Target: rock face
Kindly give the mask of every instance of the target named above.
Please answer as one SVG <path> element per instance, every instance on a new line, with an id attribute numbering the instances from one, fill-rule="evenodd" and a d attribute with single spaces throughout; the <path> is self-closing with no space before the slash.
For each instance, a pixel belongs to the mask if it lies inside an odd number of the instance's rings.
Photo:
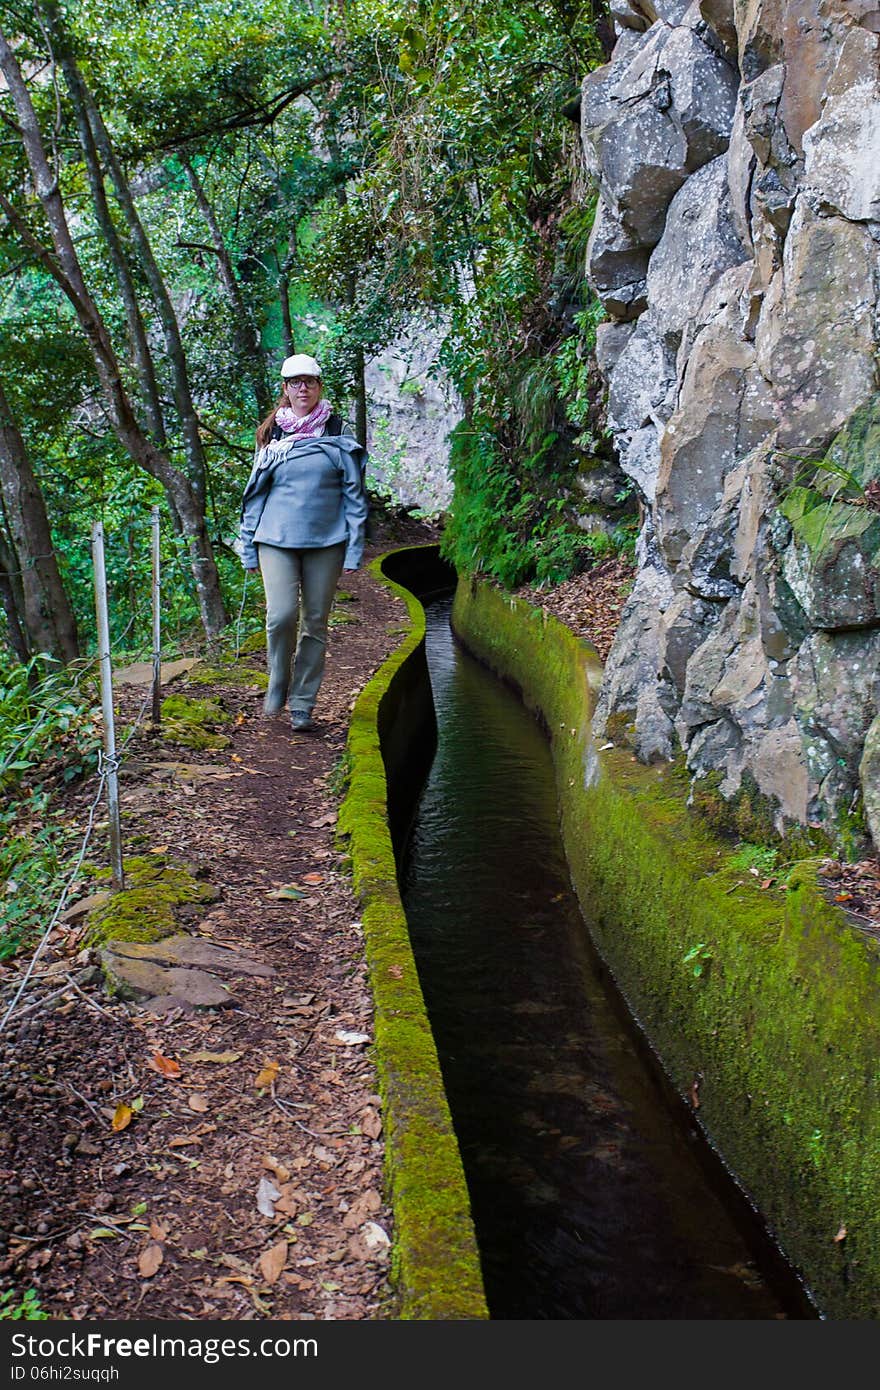
<path id="1" fill-rule="evenodd" d="M 442 337 L 433 329 L 414 325 L 409 340 L 390 347 L 366 364 L 366 383 L 370 402 L 368 418 L 369 481 L 385 490 L 396 503 L 420 508 L 432 515 L 445 510 L 451 501 L 453 486 L 448 466 L 448 435 L 464 416 L 461 404 L 442 373 L 437 373 L 437 355 Z"/>
<path id="2" fill-rule="evenodd" d="M 645 508 L 638 576 L 607 666 L 593 733 L 628 742 L 645 762 L 682 749 L 694 778 L 714 773 L 724 796 L 757 786 L 781 831 L 793 822 L 820 825 L 836 839 L 862 807 L 880 849 L 880 311 L 880 5 L 869 0 L 616 0 L 612 7 L 618 38 L 610 63 L 586 76 L 581 103 L 583 151 L 601 195 L 588 255 L 588 276 L 609 315 L 599 334 L 596 357 L 607 382 L 609 418 L 622 468 L 634 481 Z"/>

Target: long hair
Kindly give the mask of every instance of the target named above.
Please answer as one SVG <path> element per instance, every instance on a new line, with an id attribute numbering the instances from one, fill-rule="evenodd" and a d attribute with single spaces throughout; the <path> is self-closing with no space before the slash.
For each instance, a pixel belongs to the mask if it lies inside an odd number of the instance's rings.
<path id="1" fill-rule="evenodd" d="M 275 422 L 277 411 L 283 406 L 290 404 L 286 394 L 286 387 L 283 387 L 279 398 L 268 414 L 257 427 L 255 434 L 256 446 L 261 449 L 269 442 Z M 321 382 L 318 400 L 322 400 L 324 392 L 323 382 Z"/>

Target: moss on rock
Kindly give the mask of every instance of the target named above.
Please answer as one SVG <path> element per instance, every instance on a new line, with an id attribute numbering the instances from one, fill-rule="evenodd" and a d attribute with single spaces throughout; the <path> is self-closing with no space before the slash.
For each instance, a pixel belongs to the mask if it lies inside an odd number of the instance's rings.
<path id="1" fill-rule="evenodd" d="M 190 671 L 187 679 L 190 684 L 210 686 L 253 686 L 264 690 L 269 682 L 266 672 L 240 663 L 231 662 L 221 666 L 199 665 Z"/>
<path id="2" fill-rule="evenodd" d="M 86 925 L 86 941 L 91 946 L 101 946 L 113 940 L 141 943 L 151 943 L 180 931 L 180 923 L 176 909 L 184 905 L 211 902 L 217 897 L 217 890 L 199 879 L 184 865 L 172 863 L 162 856 L 145 856 L 126 859 L 123 864 L 126 887 L 90 911 Z M 93 870 L 93 877 L 99 881 L 110 880 L 110 870 Z"/>
<path id="3" fill-rule="evenodd" d="M 228 747 L 232 741 L 228 736 L 214 732 L 216 726 L 228 723 L 231 717 L 217 698 L 193 698 L 179 693 L 165 698 L 161 704 L 162 723 L 161 727 L 163 740 L 196 750 L 218 750 Z"/>

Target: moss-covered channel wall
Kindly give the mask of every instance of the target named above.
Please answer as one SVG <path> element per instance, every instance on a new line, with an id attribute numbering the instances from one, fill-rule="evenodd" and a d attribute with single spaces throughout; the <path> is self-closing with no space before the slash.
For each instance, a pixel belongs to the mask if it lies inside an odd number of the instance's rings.
<path id="1" fill-rule="evenodd" d="M 482 1319 L 488 1316 L 467 1189 L 436 1050 L 420 986 L 399 891 L 390 828 L 385 756 L 392 776 L 401 771 L 402 750 L 408 739 L 417 742 L 425 735 L 426 704 L 431 709 L 424 645 L 424 609 L 414 596 L 387 578 L 381 557 L 371 565 L 371 572 L 407 603 L 410 628 L 401 645 L 365 687 L 354 707 L 348 740 L 349 786 L 339 815 L 339 835 L 350 852 L 355 888 L 361 900 L 366 951 L 375 1008 L 375 1054 L 384 1109 L 388 1181 L 395 1226 L 393 1277 L 400 1301 L 401 1319 Z"/>
<path id="2" fill-rule="evenodd" d="M 592 649 L 551 617 L 482 583 L 462 581 L 457 590 L 452 621 L 457 634 L 477 657 L 520 690 L 527 705 L 546 722 L 552 742 L 564 839 L 572 876 L 597 948 L 655 1053 L 706 1136 L 765 1218 L 824 1315 L 835 1319 L 880 1318 L 880 958 L 875 943 L 859 936 L 820 894 L 810 865 L 797 866 L 785 891 L 777 884 L 762 890 L 755 877 L 731 865 L 731 848 L 712 837 L 686 808 L 681 782 L 670 767 L 644 768 L 619 749 L 597 751 L 589 742 L 589 722 L 601 669 Z"/>

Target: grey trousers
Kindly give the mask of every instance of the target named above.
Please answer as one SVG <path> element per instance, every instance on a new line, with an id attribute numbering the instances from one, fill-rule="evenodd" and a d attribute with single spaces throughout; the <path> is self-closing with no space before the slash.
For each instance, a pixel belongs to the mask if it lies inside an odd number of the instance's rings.
<path id="1" fill-rule="evenodd" d="M 269 680 L 264 707 L 267 713 L 278 712 L 289 698 L 290 711 L 310 713 L 315 703 L 323 675 L 325 661 L 328 619 L 346 548 L 345 542 L 327 547 L 291 549 L 259 544 L 257 548 L 267 605 L 266 625 Z"/>

